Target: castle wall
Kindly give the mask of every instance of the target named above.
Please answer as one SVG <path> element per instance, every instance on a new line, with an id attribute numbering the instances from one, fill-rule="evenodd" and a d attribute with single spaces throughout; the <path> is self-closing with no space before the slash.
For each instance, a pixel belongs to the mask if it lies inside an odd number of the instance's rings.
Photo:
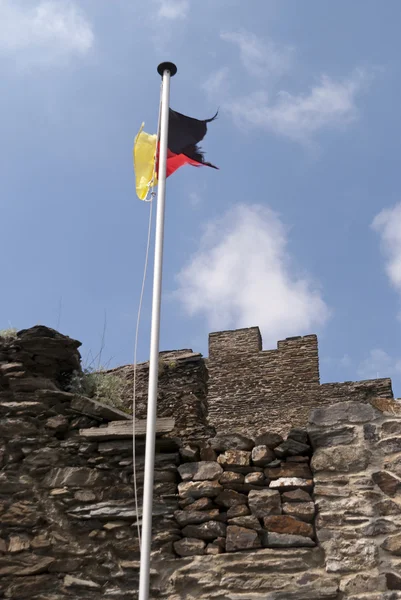
<path id="1" fill-rule="evenodd" d="M 318 340 L 316 335 L 290 338 L 278 342 L 277 349 L 263 351 L 259 327 L 213 333 L 209 337 L 209 357 L 207 364 L 209 374 L 207 399 L 210 424 L 218 431 L 230 430 L 239 431 L 246 429 L 253 436 L 259 432 L 262 423 L 276 432 L 286 434 L 293 426 L 306 426 L 310 410 L 319 405 L 325 405 L 344 399 L 351 398 L 357 401 L 365 401 L 374 396 L 392 398 L 391 379 L 383 379 L 355 382 L 324 384 L 320 386 L 319 373 Z"/>

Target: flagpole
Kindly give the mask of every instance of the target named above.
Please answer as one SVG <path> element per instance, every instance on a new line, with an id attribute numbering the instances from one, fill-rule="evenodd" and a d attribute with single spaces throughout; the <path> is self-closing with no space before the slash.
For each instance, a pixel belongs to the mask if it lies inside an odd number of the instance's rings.
<path id="1" fill-rule="evenodd" d="M 155 446 L 157 405 L 159 353 L 160 320 L 164 227 L 166 175 L 168 134 L 169 112 L 170 77 L 175 75 L 177 68 L 173 63 L 165 62 L 159 65 L 157 69 L 162 78 L 162 87 L 158 179 L 154 267 L 151 330 L 149 374 L 146 437 L 143 504 L 142 509 L 142 531 L 140 565 L 139 594 L 138 600 L 148 600 L 149 596 L 150 562 L 152 530 L 152 518 Z"/>

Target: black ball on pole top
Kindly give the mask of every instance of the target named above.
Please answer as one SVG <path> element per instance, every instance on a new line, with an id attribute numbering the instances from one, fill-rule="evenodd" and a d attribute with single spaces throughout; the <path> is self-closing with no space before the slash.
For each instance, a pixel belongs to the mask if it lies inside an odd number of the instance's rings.
<path id="1" fill-rule="evenodd" d="M 171 62 L 163 62 L 158 65 L 157 70 L 161 77 L 163 77 L 163 73 L 167 70 L 170 71 L 170 77 L 174 76 L 177 72 L 177 68 L 175 64 Z"/>

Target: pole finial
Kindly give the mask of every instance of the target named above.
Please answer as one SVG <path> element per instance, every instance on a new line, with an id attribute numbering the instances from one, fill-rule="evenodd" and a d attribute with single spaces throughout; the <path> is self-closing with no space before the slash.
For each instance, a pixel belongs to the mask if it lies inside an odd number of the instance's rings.
<path id="1" fill-rule="evenodd" d="M 174 76 L 177 72 L 177 68 L 175 64 L 171 62 L 163 62 L 158 65 L 157 70 L 161 77 L 163 77 L 163 73 L 167 70 L 170 71 L 170 77 Z"/>

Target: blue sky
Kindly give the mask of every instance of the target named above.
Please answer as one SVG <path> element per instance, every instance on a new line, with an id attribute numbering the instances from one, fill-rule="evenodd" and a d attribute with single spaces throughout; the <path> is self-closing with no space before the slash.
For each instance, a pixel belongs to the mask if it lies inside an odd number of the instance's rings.
<path id="1" fill-rule="evenodd" d="M 274 347 L 278 338 L 315 332 L 319 334 L 322 382 L 392 376 L 396 394 L 401 396 L 401 200 L 400 189 L 401 122 L 398 115 L 401 80 L 399 25 L 401 6 L 398 0 L 311 1 L 281 0 L 227 1 L 152 0 L 129 2 L 122 0 L 0 0 L 1 259 L 0 328 L 46 324 L 82 341 L 85 362 L 100 351 L 103 328 L 105 333 L 102 363 L 113 365 L 132 362 L 136 317 L 146 243 L 149 205 L 136 199 L 131 159 L 133 139 L 143 120 L 149 133 L 156 130 L 160 81 L 155 69 L 162 60 L 175 60 L 179 71 L 172 81 L 171 106 L 180 112 L 199 118 L 209 117 L 220 107 L 219 119 L 211 124 L 203 145 L 206 155 L 220 170 L 183 168 L 168 179 L 161 349 L 189 347 L 207 354 L 207 332 L 259 324 L 266 349 Z M 149 272 L 140 332 L 139 359 L 148 359 L 151 277 Z"/>

